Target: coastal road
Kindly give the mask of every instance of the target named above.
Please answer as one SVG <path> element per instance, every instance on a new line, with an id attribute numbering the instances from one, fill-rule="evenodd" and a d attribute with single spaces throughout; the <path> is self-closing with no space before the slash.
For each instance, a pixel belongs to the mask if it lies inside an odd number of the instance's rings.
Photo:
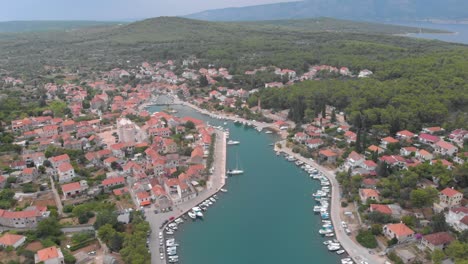
<path id="1" fill-rule="evenodd" d="M 303 157 L 296 153 L 293 153 L 291 149 L 285 147 L 285 141 L 281 141 L 283 148 L 277 150 L 293 156 L 297 159 L 316 168 L 329 179 L 332 186 L 332 196 L 330 213 L 334 228 L 336 237 L 340 242 L 342 246 L 354 260 L 358 263 L 361 261 L 365 261 L 370 264 L 383 264 L 387 260 L 383 257 L 369 253 L 369 249 L 367 249 L 355 242 L 347 235 L 341 224 L 342 221 L 340 213 L 340 208 L 341 204 L 339 190 L 339 185 L 335 177 L 335 171 L 326 168 L 309 159 Z"/>
<path id="2" fill-rule="evenodd" d="M 164 233 L 164 229 L 159 229 L 163 222 L 171 217 L 177 218 L 184 214 L 205 200 L 218 192 L 225 185 L 226 175 L 226 135 L 224 132 L 216 130 L 216 141 L 214 151 L 214 161 L 213 166 L 214 168 L 213 173 L 207 181 L 207 189 L 199 193 L 197 197 L 182 204 L 173 207 L 173 212 L 154 214 L 154 209 L 150 208 L 145 210 L 146 219 L 149 223 L 151 227 L 151 233 L 149 239 L 149 249 L 151 252 L 151 264 L 166 264 L 166 259 L 160 259 L 160 243 L 165 243 L 159 239 L 159 232 L 163 232 L 163 236 L 168 236 Z"/>

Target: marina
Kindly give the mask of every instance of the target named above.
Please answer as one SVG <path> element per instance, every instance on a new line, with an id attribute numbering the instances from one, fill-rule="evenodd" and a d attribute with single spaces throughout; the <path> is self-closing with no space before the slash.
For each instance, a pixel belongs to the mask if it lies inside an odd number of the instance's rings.
<path id="1" fill-rule="evenodd" d="M 340 263 L 341 256 L 328 250 L 322 243 L 327 237 L 317 234 L 323 224 L 321 218 L 316 216 L 311 208 L 318 203 L 311 194 L 322 188 L 319 181 L 312 181 L 309 172 L 301 169 L 294 162 L 290 162 L 275 153 L 270 145 L 279 139 L 276 134 L 259 133 L 255 128 L 238 123 L 229 122 L 225 125 L 223 120 L 213 119 L 197 113 L 183 106 L 173 106 L 181 116 L 188 115 L 207 121 L 214 126 L 224 125 L 230 131 L 230 136 L 243 143 L 233 148 L 228 148 L 227 168 L 237 168 L 238 158 L 242 161 L 243 177 L 229 177 L 226 187 L 217 194 L 221 197 L 210 205 L 207 200 L 199 206 L 204 217 L 192 217 L 186 215 L 187 220 L 172 235 L 181 246 L 177 248 L 178 263 L 224 263 L 228 264 L 243 263 L 248 258 L 250 263 L 301 263 L 313 261 L 320 263 Z M 279 228 L 288 223 L 288 229 Z M 280 207 L 282 214 L 277 214 Z M 293 245 L 288 241 L 296 241 Z M 229 194 L 223 192 L 229 189 Z M 209 248 L 210 254 L 205 254 Z M 301 217 L 291 217 L 293 215 Z"/>

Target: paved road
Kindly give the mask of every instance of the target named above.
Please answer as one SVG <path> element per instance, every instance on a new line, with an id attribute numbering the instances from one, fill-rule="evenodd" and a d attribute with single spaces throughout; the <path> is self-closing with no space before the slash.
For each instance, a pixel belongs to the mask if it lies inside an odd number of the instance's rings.
<path id="1" fill-rule="evenodd" d="M 214 170 L 212 175 L 207 182 L 207 189 L 200 193 L 199 193 L 197 197 L 180 205 L 174 207 L 172 212 L 158 214 L 154 214 L 153 209 L 151 208 L 145 210 L 146 220 L 150 223 L 151 229 L 151 234 L 149 238 L 149 248 L 151 252 L 151 264 L 164 264 L 166 263 L 165 259 L 161 261 L 159 252 L 160 248 L 159 232 L 163 232 L 165 230 L 159 228 L 163 222 L 171 217 L 179 217 L 208 198 L 217 193 L 225 185 L 226 167 L 226 134 L 220 131 L 216 131 L 216 139 L 214 161 Z"/>
<path id="2" fill-rule="evenodd" d="M 285 147 L 285 143 L 283 140 L 282 144 L 282 148 L 278 150 L 286 153 L 293 156 L 311 166 L 316 168 L 330 180 L 332 187 L 331 214 L 331 218 L 335 229 L 335 233 L 336 237 L 340 242 L 342 246 L 354 260 L 358 263 L 363 260 L 371 264 L 381 264 L 385 263 L 386 259 L 377 255 L 370 254 L 368 249 L 365 248 L 353 241 L 346 233 L 344 229 L 341 224 L 342 221 L 340 213 L 340 208 L 341 204 L 339 190 L 339 185 L 335 177 L 335 172 L 324 167 L 309 159 L 303 157 L 298 154 L 293 153 L 291 149 Z"/>

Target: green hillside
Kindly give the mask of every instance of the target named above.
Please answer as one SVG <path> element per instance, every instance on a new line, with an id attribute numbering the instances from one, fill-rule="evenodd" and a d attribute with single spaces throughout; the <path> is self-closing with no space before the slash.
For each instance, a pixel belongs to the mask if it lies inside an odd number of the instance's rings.
<path id="1" fill-rule="evenodd" d="M 120 22 L 113 22 L 91 21 L 8 21 L 6 22 L 0 22 L 0 33 L 7 33 L 30 32 L 57 31 L 71 30 L 78 29 L 93 27 L 103 27 L 112 26 L 126 23 Z"/>
<path id="2" fill-rule="evenodd" d="M 106 69 L 119 66 L 125 62 L 138 63 L 145 60 L 173 59 L 195 55 L 205 61 L 233 67 L 235 72 L 258 65 L 274 64 L 286 68 L 301 68 L 305 61 L 310 64 L 323 63 L 338 65 L 345 65 L 352 68 L 368 68 L 383 61 L 418 56 L 431 52 L 457 49 L 463 45 L 390 36 L 395 33 L 412 32 L 419 29 L 405 27 L 327 19 L 230 23 L 226 22 L 211 22 L 172 17 L 161 17 L 119 26 L 99 28 L 89 28 L 64 32 L 54 31 L 17 34 L 0 34 L 0 64 L 5 69 L 23 72 L 29 74 L 40 74 L 44 64 L 74 67 L 87 67 L 99 69 Z"/>

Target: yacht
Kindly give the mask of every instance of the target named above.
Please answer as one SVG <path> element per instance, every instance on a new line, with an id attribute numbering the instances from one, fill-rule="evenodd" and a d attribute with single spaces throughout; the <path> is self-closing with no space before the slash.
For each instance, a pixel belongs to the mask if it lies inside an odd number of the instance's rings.
<path id="1" fill-rule="evenodd" d="M 228 192 L 228 190 L 226 189 L 221 188 L 220 191 L 224 193 Z"/>
<path id="2" fill-rule="evenodd" d="M 336 251 L 340 249 L 341 247 L 340 246 L 332 245 L 328 245 L 327 247 L 329 251 Z"/>
<path id="3" fill-rule="evenodd" d="M 286 158 L 288 162 L 289 161 L 292 162 L 297 160 L 296 159 L 294 156 L 290 155 Z"/>
<path id="4" fill-rule="evenodd" d="M 195 219 L 196 218 L 196 214 L 192 211 L 189 211 L 188 214 L 190 218 Z"/>
<path id="5" fill-rule="evenodd" d="M 298 166 L 300 166 L 305 163 L 299 160 L 294 163 Z"/>
<path id="6" fill-rule="evenodd" d="M 212 197 L 209 199 L 213 202 L 216 202 L 216 199 Z"/>
<path id="7" fill-rule="evenodd" d="M 240 141 L 230 140 L 228 140 L 227 143 L 227 145 L 236 145 L 240 144 Z"/>
<path id="8" fill-rule="evenodd" d="M 200 211 L 199 211 L 195 213 L 197 217 L 203 217 L 203 213 Z"/>
<path id="9" fill-rule="evenodd" d="M 339 255 L 345 253 L 345 250 L 339 250 L 335 252 L 338 254 Z"/>

